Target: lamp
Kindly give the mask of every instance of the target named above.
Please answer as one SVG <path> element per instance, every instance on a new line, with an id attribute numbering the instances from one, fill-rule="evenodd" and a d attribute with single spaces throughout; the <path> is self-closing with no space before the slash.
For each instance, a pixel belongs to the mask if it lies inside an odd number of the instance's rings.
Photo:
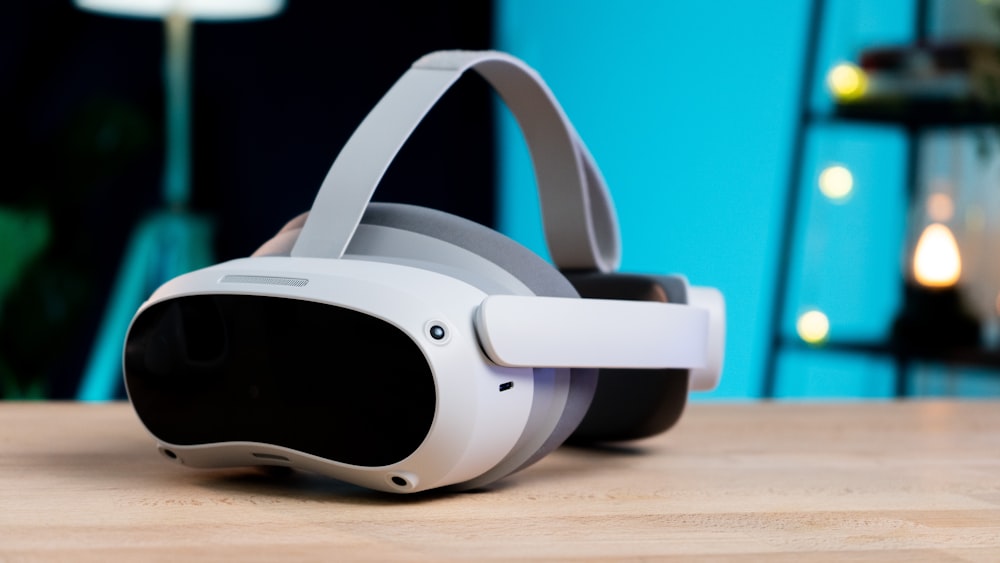
<path id="1" fill-rule="evenodd" d="M 980 323 L 968 310 L 960 286 L 963 271 L 961 251 L 954 233 L 948 224 L 954 216 L 954 203 L 951 195 L 945 191 L 935 190 L 918 202 L 913 218 L 915 243 L 908 245 L 903 306 L 893 325 L 893 342 L 898 352 L 906 356 L 934 356 L 961 348 L 971 348 L 980 344 Z"/>
<path id="2" fill-rule="evenodd" d="M 284 7 L 284 0 L 74 0 L 79 9 L 115 16 L 163 20 L 165 33 L 163 77 L 165 92 L 165 149 L 162 187 L 163 208 L 141 221 L 131 236 L 77 394 L 77 399 L 90 401 L 114 399 L 120 380 L 121 348 L 132 314 L 155 287 L 170 278 L 211 263 L 211 226 L 207 219 L 188 212 L 190 193 L 190 104 L 192 24 L 195 20 L 228 21 L 260 19 L 277 15 Z"/>

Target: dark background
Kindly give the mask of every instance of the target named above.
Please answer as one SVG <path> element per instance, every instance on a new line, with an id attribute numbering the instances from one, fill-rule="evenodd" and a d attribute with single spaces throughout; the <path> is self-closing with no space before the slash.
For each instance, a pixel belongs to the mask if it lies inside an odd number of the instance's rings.
<path id="1" fill-rule="evenodd" d="M 0 27 L 0 130 L 5 137 L 0 207 L 14 213 L 43 213 L 52 231 L 41 254 L 19 273 L 0 310 L 0 397 L 73 398 L 127 240 L 138 220 L 158 207 L 163 157 L 163 26 L 159 21 L 119 18 L 81 11 L 66 0 L 10 3 Z M 491 47 L 491 6 L 489 2 L 316 2 L 289 0 L 280 16 L 256 21 L 195 23 L 192 68 L 192 210 L 211 216 L 215 231 L 213 254 L 217 261 L 246 256 L 294 215 L 307 210 L 337 152 L 368 111 L 416 58 L 437 49 L 482 49 Z M 494 187 L 492 101 L 484 82 L 470 75 L 449 92 L 407 144 L 381 184 L 374 198 L 433 206 L 492 226 Z"/>

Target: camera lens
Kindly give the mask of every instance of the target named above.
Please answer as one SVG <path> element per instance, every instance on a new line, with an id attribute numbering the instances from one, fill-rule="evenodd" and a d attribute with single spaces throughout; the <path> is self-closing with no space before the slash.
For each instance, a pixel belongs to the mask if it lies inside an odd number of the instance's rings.
<path id="1" fill-rule="evenodd" d="M 432 338 L 436 340 L 442 340 L 446 335 L 446 330 L 441 326 L 436 324 L 429 327 L 429 333 Z"/>

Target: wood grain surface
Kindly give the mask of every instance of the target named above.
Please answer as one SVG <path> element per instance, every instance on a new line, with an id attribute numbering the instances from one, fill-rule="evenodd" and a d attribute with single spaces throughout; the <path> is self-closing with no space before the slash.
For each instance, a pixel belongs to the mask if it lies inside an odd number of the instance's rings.
<path id="1" fill-rule="evenodd" d="M 404 496 L 373 492 L 307 474 L 274 475 L 257 470 L 194 470 L 164 462 L 128 404 L 0 403 L 0 561 L 182 561 L 350 561 L 535 560 L 778 561 L 1000 561 L 1000 402 L 744 403 L 694 403 L 676 428 L 660 436 L 621 447 L 592 450 L 563 448 L 536 465 L 482 492 Z"/>

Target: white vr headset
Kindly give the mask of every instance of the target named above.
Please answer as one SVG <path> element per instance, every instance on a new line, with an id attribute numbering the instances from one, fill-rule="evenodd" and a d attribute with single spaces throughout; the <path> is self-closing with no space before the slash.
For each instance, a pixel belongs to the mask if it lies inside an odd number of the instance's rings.
<path id="1" fill-rule="evenodd" d="M 499 52 L 443 51 L 420 58 L 371 111 L 341 151 L 321 187 L 310 212 L 293 220 L 253 255 L 188 273 L 163 284 L 137 311 L 126 338 L 123 362 L 128 399 L 166 457 L 192 467 L 273 465 L 304 469 L 382 491 L 413 492 L 441 487 L 478 488 L 528 466 L 568 440 L 584 443 L 640 438 L 665 430 L 679 418 L 689 389 L 709 390 L 719 381 L 724 349 L 724 301 L 717 289 L 690 287 L 683 277 L 616 274 L 620 250 L 617 220 L 609 193 L 592 158 L 543 80 L 520 60 Z M 378 182 L 407 138 L 439 98 L 468 69 L 475 69 L 497 90 L 520 123 L 534 163 L 547 242 L 555 267 L 504 235 L 472 222 L 424 207 L 369 202 Z"/>

